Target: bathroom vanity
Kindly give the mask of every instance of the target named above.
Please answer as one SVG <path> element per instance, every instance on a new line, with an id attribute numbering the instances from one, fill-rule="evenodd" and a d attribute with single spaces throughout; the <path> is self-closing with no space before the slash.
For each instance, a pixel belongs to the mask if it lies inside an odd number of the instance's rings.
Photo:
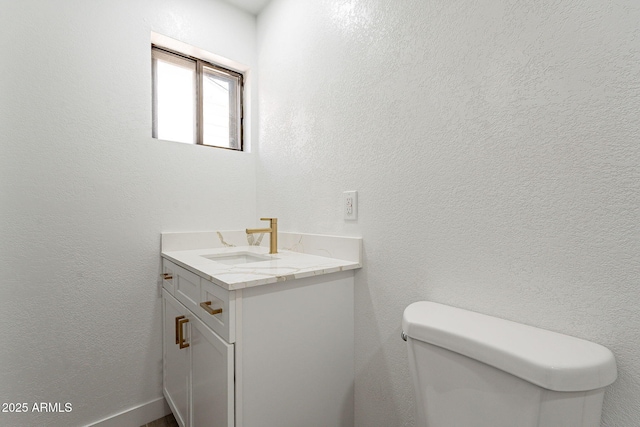
<path id="1" fill-rule="evenodd" d="M 179 424 L 184 427 L 333 426 L 353 426 L 354 342 L 354 316 L 353 291 L 355 270 L 361 267 L 362 240 L 358 238 L 280 233 L 278 253 L 269 255 L 268 239 L 257 235 L 248 236 L 244 231 L 193 233 L 166 233 L 162 235 L 163 389 L 165 397 Z"/>

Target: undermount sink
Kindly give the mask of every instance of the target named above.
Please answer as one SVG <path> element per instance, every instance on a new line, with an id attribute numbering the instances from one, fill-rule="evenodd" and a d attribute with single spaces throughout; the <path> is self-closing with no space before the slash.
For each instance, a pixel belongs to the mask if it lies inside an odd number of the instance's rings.
<path id="1" fill-rule="evenodd" d="M 247 252 L 238 252 L 234 253 L 219 254 L 207 255 L 203 255 L 203 257 L 213 261 L 229 265 L 245 264 L 271 260 L 275 258 L 273 258 L 265 255 L 255 254 Z"/>

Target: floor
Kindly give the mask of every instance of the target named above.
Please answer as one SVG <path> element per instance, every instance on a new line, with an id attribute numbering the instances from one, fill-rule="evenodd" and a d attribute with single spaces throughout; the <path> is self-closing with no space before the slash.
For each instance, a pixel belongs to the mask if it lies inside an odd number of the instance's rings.
<path id="1" fill-rule="evenodd" d="M 172 414 L 169 414 L 169 415 L 141 426 L 139 427 L 179 427 L 177 422 Z"/>

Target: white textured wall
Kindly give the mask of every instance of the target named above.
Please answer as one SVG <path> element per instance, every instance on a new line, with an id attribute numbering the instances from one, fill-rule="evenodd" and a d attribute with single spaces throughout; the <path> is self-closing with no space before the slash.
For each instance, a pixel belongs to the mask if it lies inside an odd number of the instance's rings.
<path id="1" fill-rule="evenodd" d="M 160 300 L 156 282 L 160 269 L 160 232 L 167 231 L 238 229 L 255 223 L 255 155 L 155 140 L 151 139 L 151 91 L 150 32 L 154 31 L 255 67 L 255 17 L 213 0 L 117 0 L 103 1 L 41 0 L 0 0 L 0 277 L 0 402 L 71 402 L 74 408 L 70 414 L 20 414 L 13 417 L 0 412 L 0 426 L 82 426 L 161 396 L 161 341 Z"/>
<path id="2" fill-rule="evenodd" d="M 567 0 L 562 2 L 373 0 L 274 0 L 257 19 L 260 74 L 260 142 L 258 168 L 258 212 L 278 216 L 282 230 L 364 236 L 365 268 L 358 273 L 356 287 L 356 421 L 361 427 L 413 426 L 414 406 L 404 344 L 399 337 L 403 307 L 416 300 L 428 299 L 487 313 L 589 339 L 611 348 L 617 357 L 620 378 L 606 394 L 602 424 L 611 427 L 640 426 L 640 234 L 638 228 L 640 221 L 640 3 L 634 0 L 612 2 Z M 342 222 L 340 200 L 342 190 L 359 190 L 359 221 L 355 224 Z"/>

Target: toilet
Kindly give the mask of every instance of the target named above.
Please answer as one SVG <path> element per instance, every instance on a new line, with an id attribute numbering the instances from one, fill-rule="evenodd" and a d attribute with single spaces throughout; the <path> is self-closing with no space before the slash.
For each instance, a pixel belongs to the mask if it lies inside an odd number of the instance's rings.
<path id="1" fill-rule="evenodd" d="M 614 382 L 618 374 L 613 354 L 605 347 L 585 340 L 530 326 L 432 302 L 422 301 L 413 303 L 405 309 L 402 321 L 403 337 L 407 342 L 410 370 L 413 379 L 419 427 L 599 427 L 605 387 Z"/>

